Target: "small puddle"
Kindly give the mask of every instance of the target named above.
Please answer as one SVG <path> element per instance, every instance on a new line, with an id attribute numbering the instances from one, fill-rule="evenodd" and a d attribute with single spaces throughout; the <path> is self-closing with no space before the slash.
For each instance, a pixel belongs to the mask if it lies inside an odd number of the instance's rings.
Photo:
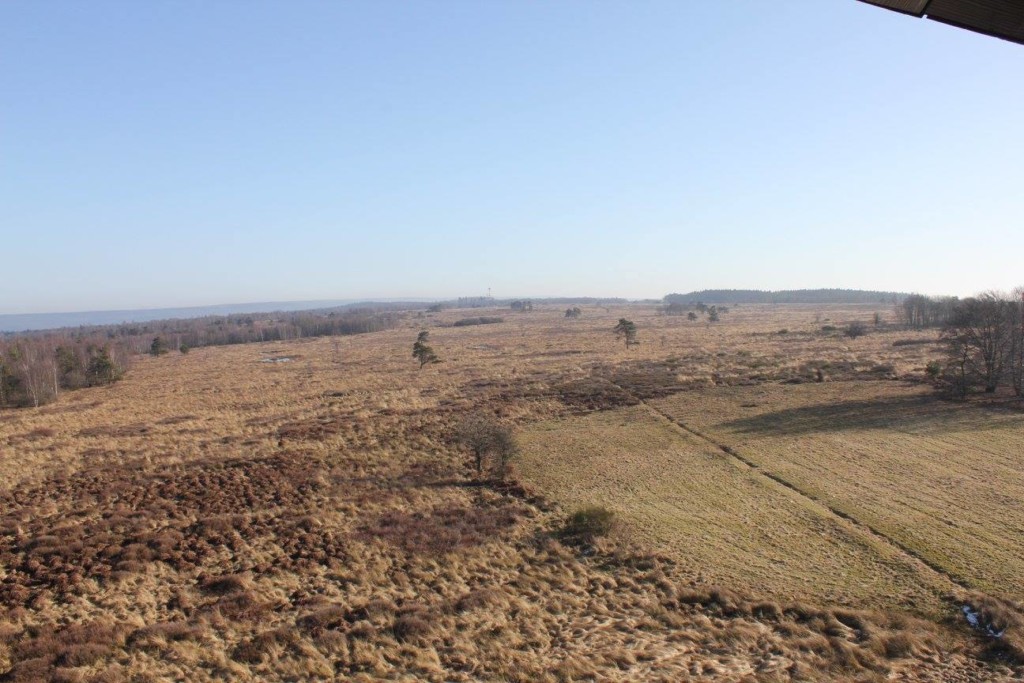
<path id="1" fill-rule="evenodd" d="M 962 611 L 967 621 L 971 627 L 993 638 L 1001 638 L 1006 629 L 997 630 L 992 623 L 984 623 L 981 614 L 975 610 L 969 605 L 962 605 Z"/>
<path id="2" fill-rule="evenodd" d="M 289 356 L 281 356 L 277 357 L 273 357 L 261 359 L 259 362 L 264 363 L 281 363 L 290 362 L 294 360 L 294 358 Z"/>

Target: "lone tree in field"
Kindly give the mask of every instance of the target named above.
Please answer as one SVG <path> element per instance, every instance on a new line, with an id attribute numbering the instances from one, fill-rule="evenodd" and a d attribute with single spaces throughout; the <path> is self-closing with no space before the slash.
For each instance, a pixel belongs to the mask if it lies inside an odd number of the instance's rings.
<path id="1" fill-rule="evenodd" d="M 439 358 L 431 347 L 427 343 L 429 333 L 425 330 L 419 333 L 416 341 L 413 346 L 412 356 L 419 361 L 421 370 L 427 364 L 439 362 Z"/>
<path id="2" fill-rule="evenodd" d="M 578 307 L 572 307 L 567 309 L 564 317 L 574 319 L 581 317 L 583 311 Z"/>
<path id="3" fill-rule="evenodd" d="M 720 318 L 719 309 L 714 305 L 707 309 L 708 321 L 713 323 L 718 322 Z"/>
<path id="4" fill-rule="evenodd" d="M 502 480 L 507 475 L 510 463 L 518 453 L 519 449 L 511 428 L 498 422 L 493 418 L 482 415 L 474 415 L 466 418 L 459 424 L 456 433 L 457 440 L 471 451 L 478 476 L 482 476 L 486 462 L 490 461 L 489 469 Z"/>
<path id="5" fill-rule="evenodd" d="M 637 330 L 635 324 L 631 321 L 621 317 L 613 331 L 618 336 L 624 337 L 627 350 L 630 346 L 639 344 L 636 338 L 637 336 Z"/>
<path id="6" fill-rule="evenodd" d="M 687 314 L 687 319 L 690 321 L 695 321 L 698 319 L 698 315 L 695 312 L 691 311 Z"/>

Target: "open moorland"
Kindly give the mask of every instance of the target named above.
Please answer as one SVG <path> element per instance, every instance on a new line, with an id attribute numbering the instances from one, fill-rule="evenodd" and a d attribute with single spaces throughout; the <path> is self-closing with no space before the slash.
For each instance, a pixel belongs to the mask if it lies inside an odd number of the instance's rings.
<path id="1" fill-rule="evenodd" d="M 313 680 L 551 681 L 584 680 L 1015 680 L 1024 674 L 1023 620 L 1014 603 L 1024 598 L 1024 483 L 1018 462 L 1024 440 L 1024 411 L 1007 399 L 941 402 L 925 381 L 924 367 L 938 352 L 935 332 L 898 330 L 883 306 L 739 306 L 713 324 L 662 314 L 656 306 L 584 306 L 578 320 L 553 306 L 524 312 L 484 309 L 405 314 L 397 328 L 353 336 L 204 348 L 139 359 L 116 384 L 64 393 L 49 406 L 0 412 L 0 681 Z M 522 450 L 507 481 L 480 478 L 454 434 L 465 416 L 485 414 L 512 426 Z M 614 533 L 581 546 L 559 534 L 570 512 L 595 504 L 617 513 Z M 982 637 L 961 617 L 968 603 L 1008 630 L 999 640 Z M 420 368 L 409 354 L 422 329 L 441 362 Z M 635 321 L 640 345 L 628 348 L 611 331 L 622 316 Z M 867 335 L 848 339 L 841 329 L 854 320 L 868 324 Z M 500 323 L 454 326 L 469 317 L 502 318 Z"/>

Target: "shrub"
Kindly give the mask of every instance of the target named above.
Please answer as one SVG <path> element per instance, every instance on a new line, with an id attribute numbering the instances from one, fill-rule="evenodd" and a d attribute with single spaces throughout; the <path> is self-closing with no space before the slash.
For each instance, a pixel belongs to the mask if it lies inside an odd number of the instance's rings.
<path id="1" fill-rule="evenodd" d="M 459 598 L 454 605 L 456 611 L 460 613 L 493 606 L 500 601 L 499 595 L 495 590 L 487 588 L 480 588 L 471 591 Z"/>
<path id="2" fill-rule="evenodd" d="M 481 325 L 503 323 L 504 319 L 500 317 L 493 317 L 479 316 L 481 317 L 476 317 L 460 319 L 453 323 L 453 327 L 459 327 Z"/>
<path id="3" fill-rule="evenodd" d="M 893 342 L 892 347 L 898 347 L 916 345 L 927 345 L 936 343 L 936 340 L 932 339 L 901 339 Z"/>
<path id="4" fill-rule="evenodd" d="M 897 659 L 907 657 L 913 654 L 914 648 L 914 641 L 912 637 L 905 633 L 895 633 L 893 634 L 887 634 L 879 637 L 879 644 L 886 657 L 890 659 Z"/>
<path id="5" fill-rule="evenodd" d="M 166 341 L 162 338 L 158 336 L 153 339 L 150 346 L 150 354 L 154 356 L 162 355 L 168 353 L 168 346 Z"/>
<path id="6" fill-rule="evenodd" d="M 867 333 L 867 327 L 862 322 L 856 321 L 849 324 L 846 328 L 844 332 L 845 335 L 850 338 L 856 338 L 862 336 Z"/>
<path id="7" fill-rule="evenodd" d="M 59 655 L 56 660 L 57 665 L 68 667 L 74 667 L 87 666 L 93 664 L 111 653 L 112 648 L 109 645 L 97 643 L 85 643 L 67 646 Z"/>
<path id="8" fill-rule="evenodd" d="M 686 311 L 686 307 L 682 303 L 676 302 L 672 302 L 667 305 L 662 311 L 667 315 L 682 315 Z"/>
<path id="9" fill-rule="evenodd" d="M 563 538 L 571 542 L 590 544 L 597 538 L 608 535 L 615 526 L 615 512 L 601 506 L 588 506 L 572 513 L 567 519 L 563 527 L 561 534 Z"/>
<path id="10" fill-rule="evenodd" d="M 397 618 L 393 624 L 392 631 L 396 639 L 403 642 L 414 639 L 427 634 L 431 629 L 430 622 L 419 613 L 410 613 Z"/>
<path id="11" fill-rule="evenodd" d="M 225 575 L 212 577 L 207 578 L 201 582 L 200 586 L 204 592 L 217 595 L 226 595 L 245 590 L 248 586 L 248 582 L 244 576 L 236 574 Z"/>

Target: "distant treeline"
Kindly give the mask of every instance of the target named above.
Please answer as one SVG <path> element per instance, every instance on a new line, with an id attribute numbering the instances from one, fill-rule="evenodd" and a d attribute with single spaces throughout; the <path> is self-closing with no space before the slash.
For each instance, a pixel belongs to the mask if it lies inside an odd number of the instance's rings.
<path id="1" fill-rule="evenodd" d="M 428 305 L 422 301 L 391 301 L 383 302 L 361 301 L 307 301 L 303 302 L 251 303 L 175 308 L 96 311 L 61 313 L 0 314 L 0 333 L 68 329 L 77 329 L 84 326 L 105 326 L 176 319 L 189 319 L 243 315 L 256 315 L 265 316 L 270 312 L 321 312 L 330 310 L 361 309 L 386 310 L 411 310 Z"/>
<path id="2" fill-rule="evenodd" d="M 536 304 L 550 304 L 554 305 L 579 304 L 603 305 L 608 304 L 623 304 L 628 302 L 626 298 L 608 297 L 557 297 L 528 299 L 519 299 L 484 297 L 461 297 L 457 299 L 437 302 L 430 306 L 430 310 L 437 311 L 445 309 L 507 307 L 518 301 L 529 301 Z"/>
<path id="3" fill-rule="evenodd" d="M 960 302 L 957 297 L 931 297 L 919 294 L 911 294 L 896 304 L 895 311 L 898 319 L 901 323 L 914 328 L 938 327 L 946 325 L 952 318 Z"/>
<path id="4" fill-rule="evenodd" d="M 108 336 L 129 338 L 133 352 L 147 351 L 155 335 L 163 338 L 171 349 L 227 345 L 272 341 L 283 341 L 300 338 L 360 334 L 393 328 L 400 314 L 369 309 L 350 309 L 342 311 L 318 312 L 303 311 L 255 315 L 239 315 L 181 320 L 158 321 L 139 325 L 127 324 L 108 329 Z"/>
<path id="5" fill-rule="evenodd" d="M 740 290 L 718 289 L 697 291 L 684 294 L 675 293 L 664 296 L 665 303 L 692 304 L 700 302 L 706 304 L 889 304 L 898 303 L 906 297 L 907 293 L 845 289 L 812 289 L 769 291 L 763 290 Z"/>
<path id="6" fill-rule="evenodd" d="M 0 406 L 39 406 L 54 400 L 60 391 L 115 382 L 125 373 L 132 356 L 143 353 L 186 352 L 191 348 L 338 335 L 349 335 L 380 331 L 394 327 L 401 315 L 386 305 L 387 310 L 367 309 L 346 309 L 219 316 L 61 329 L 44 332 L 10 334 L 0 337 Z"/>
<path id="7" fill-rule="evenodd" d="M 607 297 L 605 298 L 585 297 L 556 297 L 552 298 L 533 299 L 535 303 L 566 305 L 567 304 L 591 304 L 595 305 L 616 304 L 623 304 L 629 301 L 624 298 Z"/>

